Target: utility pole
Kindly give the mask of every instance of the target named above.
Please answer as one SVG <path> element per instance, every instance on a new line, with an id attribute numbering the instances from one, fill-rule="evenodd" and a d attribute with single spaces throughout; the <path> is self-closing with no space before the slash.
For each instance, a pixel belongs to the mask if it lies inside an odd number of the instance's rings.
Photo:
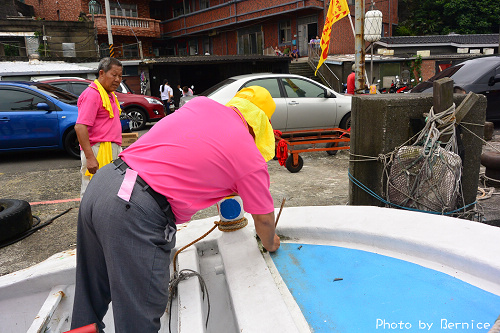
<path id="1" fill-rule="evenodd" d="M 364 91 L 365 87 L 365 59 L 364 38 L 365 2 L 364 0 L 355 0 L 355 34 L 355 75 L 356 79 L 355 84 L 355 93 L 362 91 Z"/>
<path id="2" fill-rule="evenodd" d="M 110 13 L 110 9 L 109 0 L 105 0 L 106 21 L 108 37 L 108 41 L 110 54 L 110 57 L 114 57 L 113 39 L 112 35 L 111 24 Z"/>

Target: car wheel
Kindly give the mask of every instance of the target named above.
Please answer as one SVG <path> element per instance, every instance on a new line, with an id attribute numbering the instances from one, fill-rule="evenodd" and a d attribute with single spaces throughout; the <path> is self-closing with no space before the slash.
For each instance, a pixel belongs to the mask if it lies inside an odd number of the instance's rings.
<path id="1" fill-rule="evenodd" d="M 76 159 L 80 159 L 80 148 L 77 135 L 73 127 L 66 135 L 64 139 L 64 148 L 69 155 Z"/>
<path id="2" fill-rule="evenodd" d="M 134 108 L 126 110 L 128 118 L 129 118 L 129 124 L 130 128 L 132 131 L 136 131 L 144 129 L 146 125 L 147 119 L 145 112 L 140 109 L 136 108 Z"/>
<path id="3" fill-rule="evenodd" d="M 285 167 L 292 173 L 296 173 L 300 171 L 302 169 L 303 165 L 303 160 L 300 156 L 299 154 L 298 158 L 298 162 L 295 166 L 293 163 L 293 156 L 291 153 L 286 160 Z"/>
<path id="4" fill-rule="evenodd" d="M 33 217 L 31 212 L 31 208 L 28 202 L 23 200 L 7 199 L 0 199 L 0 243 L 6 240 L 10 239 L 32 228 L 33 222 Z"/>
<path id="5" fill-rule="evenodd" d="M 329 142 L 326 144 L 326 148 L 337 147 L 339 146 L 339 143 L 337 142 Z M 337 154 L 338 150 L 328 150 L 330 151 L 326 151 L 328 155 L 329 155 L 333 156 Z"/>
<path id="6" fill-rule="evenodd" d="M 339 127 L 346 130 L 350 128 L 351 126 L 351 114 L 350 112 L 346 114 L 341 121 Z"/>

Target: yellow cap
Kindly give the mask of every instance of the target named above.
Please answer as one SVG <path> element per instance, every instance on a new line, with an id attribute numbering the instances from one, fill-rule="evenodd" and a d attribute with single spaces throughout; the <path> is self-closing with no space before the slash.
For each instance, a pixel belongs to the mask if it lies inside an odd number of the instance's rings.
<path id="1" fill-rule="evenodd" d="M 270 120 L 276 108 L 276 105 L 268 90 L 262 87 L 258 86 L 251 86 L 242 89 L 236 93 L 235 97 L 243 98 L 248 100 L 264 112 Z"/>
<path id="2" fill-rule="evenodd" d="M 275 141 L 273 129 L 269 121 L 275 110 L 276 105 L 269 92 L 265 88 L 258 86 L 251 86 L 238 91 L 236 94 L 226 105 L 236 107 L 244 117 L 248 124 L 252 128 L 255 135 L 255 144 L 267 162 L 275 156 Z"/>

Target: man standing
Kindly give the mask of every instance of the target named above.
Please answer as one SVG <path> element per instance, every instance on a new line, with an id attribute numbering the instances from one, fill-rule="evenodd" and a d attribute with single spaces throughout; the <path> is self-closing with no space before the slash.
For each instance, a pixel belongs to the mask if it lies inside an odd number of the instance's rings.
<path id="1" fill-rule="evenodd" d="M 98 65 L 98 77 L 87 89 L 83 91 L 78 100 L 78 118 L 74 127 L 81 147 L 81 171 L 82 175 L 81 194 L 82 197 L 92 177 L 99 168 L 117 158 L 119 153 L 122 151 L 121 146 L 122 141 L 119 103 L 114 92 L 120 85 L 122 78 L 122 66 L 121 62 L 114 58 L 103 58 Z"/>
<path id="2" fill-rule="evenodd" d="M 355 91 L 355 64 L 352 64 L 352 71 L 349 75 L 347 79 L 347 85 L 346 94 L 349 95 L 354 95 Z"/>
<path id="3" fill-rule="evenodd" d="M 72 329 L 96 322 L 102 331 L 104 325 L 102 320 L 112 300 L 116 333 L 139 332 L 144 333 L 157 332 L 160 328 L 160 318 L 166 310 L 168 294 L 170 250 L 175 246 L 176 223 L 186 223 L 197 211 L 215 204 L 226 196 L 236 193 L 242 198 L 245 211 L 252 214 L 257 234 L 268 251 L 276 251 L 280 245 L 280 239 L 275 233 L 273 200 L 269 190 L 270 180 L 266 162 L 274 157 L 275 142 L 273 130 L 269 121 L 275 109 L 275 104 L 269 92 L 262 87 L 252 86 L 241 90 L 225 106 L 205 97 L 196 97 L 175 113 L 161 120 L 137 141 L 122 152 L 117 160 L 98 171 L 81 202 L 78 221 L 76 286 L 72 320 Z"/>
<path id="4" fill-rule="evenodd" d="M 160 91 L 161 99 L 164 105 L 166 114 L 168 115 L 172 113 L 170 109 L 170 106 L 172 102 L 173 96 L 173 90 L 170 86 L 167 79 L 165 79 L 159 90 Z"/>

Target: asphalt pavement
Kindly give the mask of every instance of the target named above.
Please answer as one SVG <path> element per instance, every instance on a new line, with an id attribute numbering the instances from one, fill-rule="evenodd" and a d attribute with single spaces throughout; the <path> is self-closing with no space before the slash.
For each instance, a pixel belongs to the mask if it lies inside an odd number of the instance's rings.
<path id="1" fill-rule="evenodd" d="M 0 248 L 0 275 L 7 274 L 36 264 L 59 252 L 74 249 L 76 245 L 76 231 L 80 186 L 79 161 L 71 159 L 62 152 L 44 152 L 40 153 L 0 154 L 0 198 L 22 199 L 30 202 L 33 215 L 39 216 L 41 224 L 70 209 L 68 212 L 26 238 L 6 247 Z M 271 179 L 271 191 L 276 207 L 280 207 L 282 200 L 286 198 L 285 207 L 302 206 L 344 205 L 348 204 L 349 183 L 347 173 L 349 157 L 349 150 L 343 150 L 333 157 L 324 152 L 311 152 L 300 154 L 304 162 L 302 170 L 297 173 L 291 173 L 275 160 L 268 161 L 268 167 Z M 500 196 L 494 194 L 480 201 L 479 208 L 483 210 L 488 223 L 500 222 Z M 492 142 L 484 146 L 483 151 L 500 150 L 500 128 L 496 128 Z M 192 219 L 204 218 L 218 215 L 215 207 L 210 207 L 197 213 Z M 499 193 L 500 186 L 494 188 L 494 193 Z M 286 223 L 285 219 L 280 221 L 281 225 Z M 487 185 L 479 184 L 486 189 Z M 212 225 L 206 225 L 208 230 Z"/>

